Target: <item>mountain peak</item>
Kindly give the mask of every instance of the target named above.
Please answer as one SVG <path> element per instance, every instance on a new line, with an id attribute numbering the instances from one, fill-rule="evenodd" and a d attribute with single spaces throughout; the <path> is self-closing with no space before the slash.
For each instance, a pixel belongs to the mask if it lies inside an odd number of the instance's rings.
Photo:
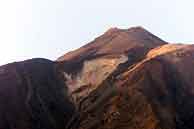
<path id="1" fill-rule="evenodd" d="M 105 33 L 106 34 L 111 34 L 119 31 L 122 30 L 116 27 L 112 27 L 108 29 Z"/>
<path id="2" fill-rule="evenodd" d="M 126 30 L 141 30 L 145 31 L 146 30 L 147 31 L 144 27 L 140 26 L 134 26 L 136 27 L 131 27 Z"/>
<path id="3" fill-rule="evenodd" d="M 112 27 L 110 28 L 106 31 L 105 32 L 103 35 L 109 34 L 108 35 L 115 33 L 122 32 L 148 32 L 146 29 L 141 26 L 134 26 L 136 27 L 132 27 L 127 29 L 123 29 L 116 27 Z"/>
<path id="4" fill-rule="evenodd" d="M 127 54 L 128 55 L 129 53 L 140 57 L 146 54 L 148 50 L 164 44 L 166 44 L 166 42 L 151 33 L 142 27 L 138 26 L 137 27 L 133 27 L 128 29 L 120 29 L 116 27 L 111 28 L 102 35 L 96 38 L 96 39 L 80 48 L 70 52 L 58 58 L 57 61 L 62 63 L 65 62 L 73 62 L 70 64 L 75 64 L 76 68 L 78 68 L 77 66 L 79 63 L 81 67 L 84 60 L 91 60 L 100 57 L 116 57 Z"/>

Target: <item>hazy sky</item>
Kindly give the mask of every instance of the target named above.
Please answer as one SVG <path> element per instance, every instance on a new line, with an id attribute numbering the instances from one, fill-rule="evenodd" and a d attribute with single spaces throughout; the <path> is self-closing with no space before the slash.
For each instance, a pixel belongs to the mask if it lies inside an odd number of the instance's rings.
<path id="1" fill-rule="evenodd" d="M 65 53 L 81 46 L 87 43 L 95 38 L 111 27 L 128 28 L 134 26 L 142 26 L 154 34 L 167 41 L 172 42 L 177 42 L 192 43 L 194 40 L 194 7 L 193 9 L 194 1 L 192 0 L 94 0 L 40 0 L 0 0 L 0 64 L 4 64 L 9 62 L 22 60 L 35 57 L 41 57 L 48 58 L 53 60 Z"/>

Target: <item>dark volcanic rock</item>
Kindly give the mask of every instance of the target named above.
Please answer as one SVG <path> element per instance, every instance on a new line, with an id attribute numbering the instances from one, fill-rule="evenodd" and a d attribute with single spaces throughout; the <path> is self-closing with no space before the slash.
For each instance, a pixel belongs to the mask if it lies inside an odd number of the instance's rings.
<path id="1" fill-rule="evenodd" d="M 0 129 L 64 129 L 67 123 L 75 111 L 75 107 L 73 105 L 69 100 L 67 96 L 67 88 L 64 83 L 60 73 L 56 70 L 54 62 L 44 59 L 34 59 L 28 60 L 22 62 L 18 62 L 5 65 L 0 67 Z"/>

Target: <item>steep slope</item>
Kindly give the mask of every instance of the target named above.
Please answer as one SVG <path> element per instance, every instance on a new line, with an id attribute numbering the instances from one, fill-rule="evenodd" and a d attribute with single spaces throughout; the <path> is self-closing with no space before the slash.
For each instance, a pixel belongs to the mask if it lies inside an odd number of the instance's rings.
<path id="1" fill-rule="evenodd" d="M 33 59 L 27 60 L 20 62 L 16 62 L 5 65 L 0 67 L 0 129 L 64 129 L 66 125 L 71 117 L 75 112 L 75 107 L 70 101 L 67 96 L 67 88 L 64 83 L 63 79 L 60 72 L 56 70 L 55 66 L 55 62 L 49 60 L 43 59 L 37 58 L 39 59 Z"/>
<path id="2" fill-rule="evenodd" d="M 149 52 L 146 59 L 138 64 L 134 68 L 127 72 L 125 74 L 124 78 L 127 79 L 128 85 L 135 85 L 135 89 L 139 89 L 139 90 L 147 99 L 151 104 L 154 111 L 160 121 L 161 127 L 165 129 L 193 129 L 194 127 L 192 123 L 194 119 L 194 100 L 193 83 L 194 72 L 193 67 L 194 61 L 193 63 L 194 55 L 194 45 L 183 45 L 177 44 L 179 45 L 165 45 L 157 49 L 153 50 Z"/>
<path id="3" fill-rule="evenodd" d="M 57 61 L 61 70 L 63 70 L 65 75 L 67 79 L 67 84 L 69 88 L 75 102 L 79 102 L 82 98 L 86 96 L 97 87 L 106 79 L 114 74 L 121 72 L 122 68 L 117 68 L 121 64 L 125 63 L 124 68 L 129 66 L 134 63 L 142 59 L 149 50 L 161 45 L 165 44 L 167 43 L 160 39 L 141 27 L 133 27 L 135 28 L 125 29 L 112 28 L 106 32 L 101 36 L 97 38 L 92 42 L 78 49 L 68 53 L 63 56 L 59 57 Z"/>
<path id="4" fill-rule="evenodd" d="M 194 55 L 194 45 L 168 44 L 156 48 L 149 51 L 145 57 L 140 61 L 136 63 L 131 67 L 127 67 L 124 72 L 120 73 L 118 78 L 113 80 L 108 78 L 104 81 L 83 100 L 79 106 L 81 124 L 79 124 L 79 129 L 151 129 L 193 129 L 194 113 L 194 100 L 193 83 L 194 72 L 193 68 L 194 62 L 193 63 Z"/>
<path id="5" fill-rule="evenodd" d="M 70 90 L 69 94 L 77 108 L 79 115 L 75 115 L 69 123 L 75 127 L 81 129 L 194 129 L 192 122 L 194 121 L 194 80 L 194 72 L 193 68 L 194 64 L 194 45 L 173 44 L 169 44 L 153 35 L 141 27 L 136 27 L 125 30 L 115 28 L 111 29 L 101 36 L 85 46 L 66 54 L 58 59 L 59 68 L 63 71 L 66 79 L 66 83 Z"/>

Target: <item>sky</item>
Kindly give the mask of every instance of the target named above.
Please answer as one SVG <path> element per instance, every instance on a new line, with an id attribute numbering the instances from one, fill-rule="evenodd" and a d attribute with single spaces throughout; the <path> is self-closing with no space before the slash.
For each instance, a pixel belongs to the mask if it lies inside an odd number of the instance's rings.
<path id="1" fill-rule="evenodd" d="M 166 41 L 173 43 L 185 43 L 190 44 L 194 42 L 194 7 L 193 9 L 194 1 L 192 0 L 94 0 L 21 0 L 0 0 L 0 65 L 1 65 L 16 61 L 21 61 L 27 59 L 39 57 L 54 60 L 60 56 L 85 44 L 102 34 L 108 29 L 112 27 L 125 28 L 129 28 L 135 26 L 142 26 L 154 34 Z"/>

